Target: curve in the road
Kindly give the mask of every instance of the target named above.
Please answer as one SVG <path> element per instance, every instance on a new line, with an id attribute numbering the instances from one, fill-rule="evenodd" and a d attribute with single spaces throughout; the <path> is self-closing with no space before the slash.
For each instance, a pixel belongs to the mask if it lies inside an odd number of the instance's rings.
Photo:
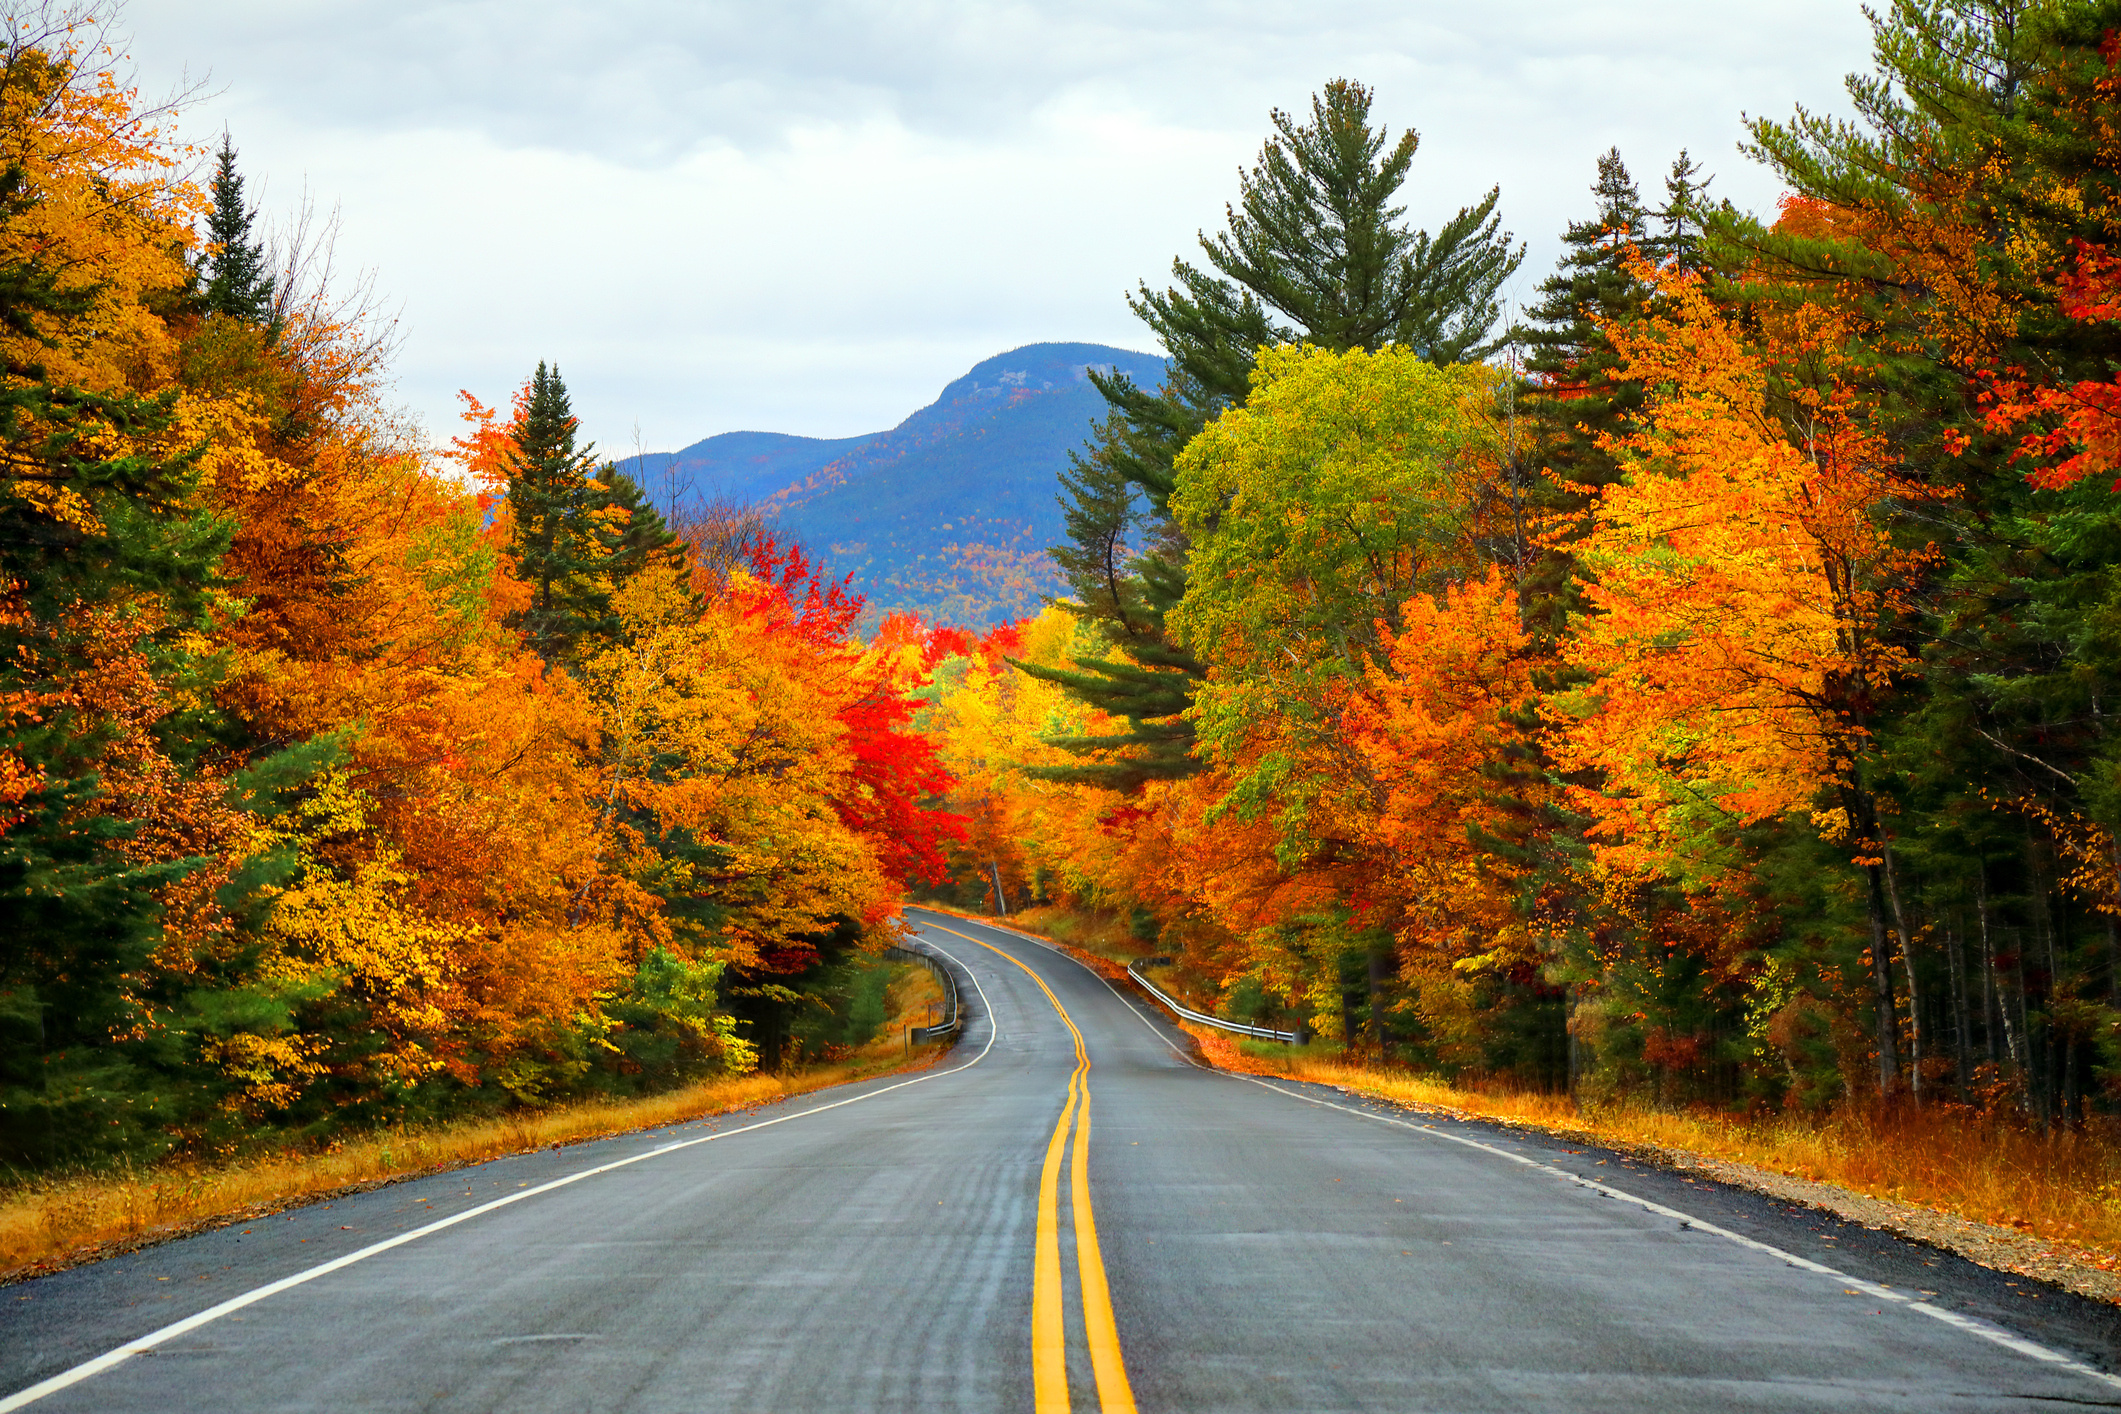
<path id="1" fill-rule="evenodd" d="M 1076 1120 L 1071 1179 L 1071 1200 L 1078 1278 L 1086 1338 L 1102 1414 L 1136 1414 L 1097 1234 L 1088 1175 L 1088 1149 L 1090 1126 L 1089 1059 L 1081 1031 L 1046 981 L 1022 960 L 995 945 L 937 922 L 925 925 L 983 947 L 1017 966 L 1036 983 L 1072 1036 L 1077 1065 L 1070 1077 L 1067 1102 L 1051 1137 L 1042 1170 L 1037 1225 L 1032 1342 L 1036 1414 L 1067 1414 L 1071 1407 L 1067 1380 L 1063 1288 L 1058 1237 L 1058 1178 L 1071 1120 Z"/>
<path id="2" fill-rule="evenodd" d="M 960 916 L 909 916 L 966 987 L 970 1062 L 742 1116 L 605 1139 L 584 1150 L 539 1151 L 311 1206 L 21 1284 L 0 1305 L 0 1406 L 80 1414 L 156 1414 L 209 1407 L 235 1414 L 517 1414 L 900 1411 L 1125 1408 L 1303 1414 L 1427 1411 L 1581 1414 L 1995 1413 L 2121 1402 L 2113 1381 L 2121 1324 L 2112 1311 L 1850 1224 L 1586 1144 L 1377 1104 L 1325 1087 L 1199 1069 L 1164 1018 L 1040 939 Z"/>

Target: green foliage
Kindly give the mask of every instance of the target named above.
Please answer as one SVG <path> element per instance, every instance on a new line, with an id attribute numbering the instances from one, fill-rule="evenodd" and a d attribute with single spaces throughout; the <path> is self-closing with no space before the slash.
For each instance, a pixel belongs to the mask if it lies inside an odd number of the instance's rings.
<path id="1" fill-rule="evenodd" d="M 610 620 L 610 584 L 602 573 L 607 555 L 599 514 L 604 505 L 591 449 L 576 446 L 577 423 L 560 372 L 540 361 L 534 373 L 509 469 L 508 497 L 514 528 L 512 546 L 518 576 L 530 586 L 533 601 L 515 621 L 527 640 L 548 661 L 565 661 L 578 640 L 607 626 Z"/>
<path id="2" fill-rule="evenodd" d="M 576 447 L 577 424 L 560 371 L 541 362 L 533 374 L 509 469 L 508 494 L 515 529 L 511 547 L 518 576 L 532 588 L 532 603 L 512 620 L 539 654 L 551 662 L 572 662 L 584 639 L 611 637 L 619 630 L 611 599 L 613 589 L 656 557 L 671 552 L 677 540 L 640 486 L 613 465 L 597 465 L 592 448 Z"/>
<path id="3" fill-rule="evenodd" d="M 690 962 L 661 948 L 650 949 L 623 993 L 606 1002 L 602 1011 L 614 1024 L 606 1040 L 644 1081 L 662 1086 L 709 1074 L 745 1072 L 756 1064 L 756 1054 L 735 1034 L 736 1020 L 719 1009 L 718 989 L 725 964 L 715 961 Z"/>
<path id="4" fill-rule="evenodd" d="M 1362 85 L 1336 78 L 1313 98 L 1308 122 L 1276 109 L 1274 131 L 1245 175 L 1225 232 L 1201 239 L 1211 272 L 1174 259 L 1174 284 L 1160 293 L 1143 284 L 1128 303 L 1158 337 L 1170 360 L 1165 383 L 1152 393 L 1125 376 L 1095 379 L 1111 410 L 1063 488 L 1070 543 L 1053 551 L 1084 614 L 1102 625 L 1121 658 L 1084 657 L 1068 670 L 1019 665 L 1023 670 L 1063 685 L 1080 701 L 1128 723 L 1123 732 L 1055 742 L 1089 759 L 1043 775 L 1130 790 L 1147 780 L 1183 777 L 1199 769 L 1185 708 L 1205 669 L 1164 623 L 1186 589 L 1189 541 L 1170 511 L 1179 454 L 1218 413 L 1244 403 L 1260 350 L 1299 342 L 1334 352 L 1396 348 L 1441 366 L 1481 359 L 1492 350 L 1501 289 L 1523 258 L 1495 217 L 1499 190 L 1457 213 L 1436 235 L 1407 227 L 1397 201 L 1419 142 L 1411 131 L 1394 140 L 1370 119 L 1373 93 Z"/>
<path id="5" fill-rule="evenodd" d="M 1221 414 L 1181 455 L 1172 511 L 1192 546 L 1187 593 L 1169 621 L 1191 650 L 1223 669 L 1196 690 L 1196 717 L 1203 755 L 1233 763 L 1265 740 L 1293 736 L 1321 743 L 1338 732 L 1338 686 L 1358 682 L 1382 655 L 1380 635 L 1401 631 L 1401 607 L 1412 595 L 1436 592 L 1476 564 L 1469 488 L 1481 484 L 1494 460 L 1488 410 L 1496 378 L 1476 366 L 1438 367 L 1406 347 L 1339 352 L 1301 346 L 1262 350 L 1249 403 Z M 1310 795 L 1315 784 L 1281 778 L 1286 751 L 1271 750 L 1237 784 L 1237 798 L 1290 810 Z"/>
<path id="6" fill-rule="evenodd" d="M 205 312 L 260 326 L 269 325 L 274 315 L 275 278 L 270 272 L 263 243 L 251 238 L 256 211 L 244 201 L 243 180 L 235 168 L 236 151 L 225 131 L 210 188 L 214 204 L 207 224 L 206 280 L 199 299 Z"/>

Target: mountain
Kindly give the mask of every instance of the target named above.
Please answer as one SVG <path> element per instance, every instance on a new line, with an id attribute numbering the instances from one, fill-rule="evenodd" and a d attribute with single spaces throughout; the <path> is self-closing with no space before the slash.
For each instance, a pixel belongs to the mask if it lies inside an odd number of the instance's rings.
<path id="1" fill-rule="evenodd" d="M 760 432 L 721 433 L 673 453 L 643 458 L 638 475 L 652 489 L 665 474 L 695 503 L 754 502 L 772 514 L 781 537 L 801 542 L 838 574 L 849 574 L 877 610 L 912 609 L 933 620 L 983 626 L 1037 610 L 1039 596 L 1060 586 L 1045 548 L 1064 538 L 1057 479 L 1106 409 L 1086 370 L 1115 369 L 1152 388 L 1164 378 L 1162 358 L 1098 344 L 1042 342 L 985 360 L 945 387 L 936 400 L 887 432 L 846 439 L 815 439 Z"/>
<path id="2" fill-rule="evenodd" d="M 837 457 L 871 440 L 872 434 L 840 439 L 822 439 L 767 432 L 737 431 L 712 436 L 674 453 L 655 453 L 623 459 L 622 469 L 651 491 L 664 486 L 666 477 L 681 489 L 681 496 L 698 504 L 754 504 L 807 477 Z"/>

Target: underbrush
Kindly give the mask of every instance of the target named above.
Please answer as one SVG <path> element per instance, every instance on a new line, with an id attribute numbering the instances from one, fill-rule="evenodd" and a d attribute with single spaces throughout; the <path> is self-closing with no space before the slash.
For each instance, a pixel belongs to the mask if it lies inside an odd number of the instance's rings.
<path id="1" fill-rule="evenodd" d="M 2109 1122 L 2080 1132 L 2039 1133 L 2013 1120 L 1931 1100 L 1921 1108 L 1849 1106 L 1826 1115 L 1743 1116 L 1703 1109 L 1679 1112 L 1624 1105 L 1577 1108 L 1565 1095 L 1483 1086 L 1453 1085 L 1437 1077 L 1348 1063 L 1334 1047 L 1282 1047 L 1188 1026 L 1210 1061 L 1225 1068 L 1329 1084 L 1411 1106 L 1429 1107 L 1621 1145 L 1649 1147 L 1720 1159 L 2022 1231 L 2052 1242 L 2093 1250 L 2100 1267 L 2121 1265 L 2121 1137 Z"/>
<path id="2" fill-rule="evenodd" d="M 66 1175 L 39 1175 L 0 1189 L 0 1277 L 32 1275 L 93 1256 L 344 1192 L 528 1151 L 728 1113 L 934 1061 L 937 1046 L 909 1047 L 906 1028 L 924 1024 L 943 994 L 923 967 L 898 966 L 882 995 L 888 1014 L 864 1046 L 833 1046 L 831 1060 L 788 1073 L 720 1077 L 652 1095 L 600 1099 L 431 1126 L 396 1128 L 343 1138 L 319 1150 L 288 1150 L 217 1165 L 171 1164 Z"/>
<path id="3" fill-rule="evenodd" d="M 1156 945 L 1138 936 L 1129 916 L 1120 913 L 1069 909 L 1050 905 L 1029 907 L 1005 920 L 991 920 L 1045 936 L 1079 950 L 1124 965 L 1156 953 Z"/>

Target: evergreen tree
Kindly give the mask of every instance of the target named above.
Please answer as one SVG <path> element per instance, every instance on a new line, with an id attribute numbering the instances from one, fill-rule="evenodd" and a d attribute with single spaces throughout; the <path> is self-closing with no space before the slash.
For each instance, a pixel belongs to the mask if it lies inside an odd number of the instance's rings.
<path id="1" fill-rule="evenodd" d="M 1542 284 L 1514 338 L 1525 351 L 1526 414 L 1539 476 L 1535 495 L 1544 514 L 1579 513 L 1589 502 L 1567 486 L 1600 487 L 1617 478 L 1619 468 L 1601 440 L 1619 434 L 1643 404 L 1642 386 L 1614 376 L 1618 361 L 1605 329 L 1643 317 L 1652 306 L 1652 289 L 1631 267 L 1638 261 L 1697 273 L 1709 268 L 1704 228 L 1710 216 L 1699 166 L 1682 150 L 1665 179 L 1665 203 L 1650 209 L 1616 147 L 1598 158 L 1593 215 L 1568 225 L 1559 267 Z M 1573 605 L 1573 560 L 1558 549 L 1533 566 L 1525 589 L 1528 614 L 1539 631 L 1557 635 Z"/>
<path id="2" fill-rule="evenodd" d="M 1647 307 L 1648 286 L 1628 268 L 1629 261 L 1652 257 L 1651 214 L 1616 147 L 1598 158 L 1592 217 L 1570 223 L 1563 237 L 1564 253 L 1555 272 L 1540 283 L 1538 301 L 1526 310 L 1527 325 L 1518 332 L 1533 393 L 1527 410 L 1541 435 L 1541 453 L 1553 470 L 1575 484 L 1596 486 L 1608 483 L 1617 472 L 1611 455 L 1597 446 L 1599 437 L 1616 433 L 1642 402 L 1641 387 L 1612 377 L 1619 362 L 1601 326 L 1638 318 Z"/>
<path id="3" fill-rule="evenodd" d="M 1706 236 L 1709 223 L 1720 213 L 1707 202 L 1707 189 L 1712 179 L 1701 177 L 1701 167 L 1682 149 L 1664 180 L 1666 203 L 1657 211 L 1658 229 L 1650 251 L 1662 263 L 1689 273 L 1704 273 L 1709 267 Z"/>
<path id="4" fill-rule="evenodd" d="M 672 553 L 680 542 L 663 517 L 654 507 L 643 488 L 613 463 L 606 463 L 595 476 L 598 498 L 608 513 L 597 521 L 597 535 L 606 556 L 602 572 L 615 585 L 625 581 L 659 555 Z"/>
<path id="5" fill-rule="evenodd" d="M 611 492 L 599 481 L 592 449 L 576 447 L 577 424 L 561 374 L 541 361 L 533 375 L 529 399 L 516 430 L 517 450 L 511 460 L 508 491 L 514 529 L 512 548 L 517 573 L 531 589 L 532 603 L 513 619 L 532 647 L 550 662 L 565 661 L 582 637 L 605 630 L 610 613 L 611 518 L 603 515 Z"/>
<path id="6" fill-rule="evenodd" d="M 225 131 L 210 189 L 215 204 L 208 218 L 207 238 L 210 248 L 206 261 L 207 280 L 201 297 L 205 311 L 260 325 L 267 325 L 272 318 L 275 280 L 268 271 L 263 243 L 250 239 L 256 211 L 244 203 L 243 180 L 235 168 L 236 151 Z"/>
<path id="7" fill-rule="evenodd" d="M 1042 774 L 1122 789 L 1195 771 L 1191 724 L 1182 717 L 1203 666 L 1164 630 L 1164 616 L 1185 592 L 1186 545 L 1167 513 L 1178 452 L 1218 412 L 1245 402 L 1253 359 L 1261 346 L 1302 341 L 1337 350 L 1405 344 L 1440 364 L 1477 359 L 1493 351 L 1501 288 L 1523 258 L 1495 217 L 1499 188 L 1459 212 L 1435 235 L 1406 227 L 1395 201 L 1420 141 L 1411 130 L 1394 141 L 1370 120 L 1373 92 L 1349 80 L 1332 80 L 1312 101 L 1310 122 L 1278 110 L 1257 163 L 1244 175 L 1224 233 L 1200 239 L 1210 271 L 1174 259 L 1174 285 L 1158 293 L 1143 283 L 1129 305 L 1155 332 L 1170 362 L 1165 384 L 1153 393 L 1118 375 L 1091 375 L 1111 410 L 1063 483 L 1070 544 L 1052 549 L 1084 615 L 1097 622 L 1123 659 L 1078 658 L 1073 671 L 1025 666 L 1023 670 L 1063 685 L 1074 697 L 1129 723 L 1124 732 L 1057 743 L 1092 759 Z"/>

